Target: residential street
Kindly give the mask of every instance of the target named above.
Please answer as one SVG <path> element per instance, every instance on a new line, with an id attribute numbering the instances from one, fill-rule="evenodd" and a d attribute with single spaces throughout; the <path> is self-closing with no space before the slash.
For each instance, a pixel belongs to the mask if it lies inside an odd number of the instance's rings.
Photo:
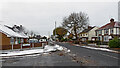
<path id="1" fill-rule="evenodd" d="M 63 46 L 71 50 L 69 51 L 71 52 L 59 51 L 51 52 L 49 53 L 37 54 L 22 56 L 6 57 L 7 58 L 3 57 L 2 61 L 2 65 L 5 66 L 118 66 L 119 62 L 118 64 L 119 57 L 118 59 L 118 54 L 116 53 L 107 52 L 94 50 L 85 48 L 78 46 L 74 46 L 70 44 L 66 43 L 56 43 L 59 44 L 61 46 Z"/>
<path id="2" fill-rule="evenodd" d="M 56 43 L 62 46 L 66 47 L 71 50 L 72 53 L 76 54 L 76 55 L 79 59 L 79 57 L 83 57 L 89 62 L 85 64 L 87 64 L 87 66 L 91 65 L 89 66 L 97 66 L 95 65 L 100 66 L 116 66 L 120 65 L 119 61 L 120 62 L 119 56 L 120 58 L 120 54 L 108 52 L 95 50 L 85 48 L 78 46 L 74 46 L 70 44 L 66 43 Z"/>
<path id="3" fill-rule="evenodd" d="M 73 60 L 73 58 L 67 54 L 66 54 L 62 51 L 56 51 L 58 52 L 53 52 L 49 54 L 36 54 L 38 55 L 34 54 L 36 55 L 22 56 L 7 58 L 3 58 L 2 65 L 5 66 L 81 66 L 81 64 L 76 62 L 77 61 Z"/>

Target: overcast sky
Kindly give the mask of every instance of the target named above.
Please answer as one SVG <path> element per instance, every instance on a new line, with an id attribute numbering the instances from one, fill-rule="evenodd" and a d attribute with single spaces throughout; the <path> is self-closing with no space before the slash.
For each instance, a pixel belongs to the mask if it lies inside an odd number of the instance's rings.
<path id="1" fill-rule="evenodd" d="M 0 11 L 0 14 L 2 14 L 1 18 L 0 16 L 0 21 L 4 21 L 6 23 L 0 23 L 1 24 L 12 25 L 16 24 L 20 25 L 20 24 L 24 26 L 28 29 L 30 30 L 34 30 L 36 32 L 40 33 L 42 35 L 49 35 L 49 33 L 52 34 L 52 30 L 54 29 L 54 24 L 55 20 L 57 22 L 57 26 L 60 26 L 62 22 L 62 19 L 67 16 L 71 14 L 69 13 L 75 12 L 77 13 L 81 11 L 87 13 L 90 19 L 89 20 L 90 25 L 99 26 L 99 27 L 109 22 L 110 18 L 114 18 L 117 22 L 118 18 L 118 2 L 36 2 L 26 2 L 20 1 L 18 2 L 13 1 L 9 2 L 6 2 L 2 3 Z"/>

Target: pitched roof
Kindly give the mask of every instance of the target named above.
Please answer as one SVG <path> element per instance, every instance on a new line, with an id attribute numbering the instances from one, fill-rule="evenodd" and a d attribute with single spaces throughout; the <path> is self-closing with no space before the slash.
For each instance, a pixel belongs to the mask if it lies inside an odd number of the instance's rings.
<path id="1" fill-rule="evenodd" d="M 82 31 L 81 33 L 86 33 L 93 29 L 95 26 L 93 27 L 89 27 L 89 28 Z"/>
<path id="2" fill-rule="evenodd" d="M 120 22 L 113 22 L 109 23 L 105 25 L 104 25 L 98 29 L 97 30 L 107 29 L 116 27 L 120 27 Z"/>
<path id="3" fill-rule="evenodd" d="M 24 36 L 19 34 L 20 33 L 17 33 L 5 26 L 0 24 L 0 32 L 1 32 L 7 35 L 7 37 L 17 37 L 24 38 L 28 38 L 28 36 Z"/>

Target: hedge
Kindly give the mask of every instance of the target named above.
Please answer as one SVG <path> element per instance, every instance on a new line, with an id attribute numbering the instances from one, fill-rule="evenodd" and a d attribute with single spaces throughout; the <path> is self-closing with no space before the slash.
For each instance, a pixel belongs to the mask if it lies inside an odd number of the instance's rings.
<path id="1" fill-rule="evenodd" d="M 115 39 L 109 41 L 109 47 L 112 48 L 120 48 L 120 39 L 115 38 Z"/>

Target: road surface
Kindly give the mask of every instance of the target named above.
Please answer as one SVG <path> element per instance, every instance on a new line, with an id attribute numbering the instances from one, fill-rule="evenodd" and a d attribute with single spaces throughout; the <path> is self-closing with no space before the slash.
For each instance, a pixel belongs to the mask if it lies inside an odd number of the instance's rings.
<path id="1" fill-rule="evenodd" d="M 68 43 L 56 43 L 62 46 L 66 47 L 71 50 L 72 53 L 76 54 L 77 57 L 80 58 L 78 57 L 83 57 L 90 62 L 91 60 L 91 63 L 88 63 L 87 66 L 97 66 L 95 65 L 100 66 L 116 66 L 120 65 L 120 57 L 119 59 L 120 55 L 120 54 L 109 52 L 102 51 L 89 49 L 78 46 L 74 46 Z M 92 64 L 92 60 L 94 63 L 95 64 Z"/>
<path id="2" fill-rule="evenodd" d="M 108 52 L 95 50 L 85 48 L 78 46 L 74 46 L 68 43 L 56 43 L 59 44 L 61 46 L 63 46 L 71 50 L 70 51 L 69 53 L 68 53 L 64 51 L 50 52 L 52 53 L 42 54 L 38 54 L 23 56 L 19 56 L 9 57 L 5 58 L 5 57 L 2 58 L 2 62 L 3 68 L 5 67 L 3 66 L 34 66 L 32 67 L 37 66 L 116 66 L 120 65 L 119 62 L 119 54 L 115 53 Z"/>

